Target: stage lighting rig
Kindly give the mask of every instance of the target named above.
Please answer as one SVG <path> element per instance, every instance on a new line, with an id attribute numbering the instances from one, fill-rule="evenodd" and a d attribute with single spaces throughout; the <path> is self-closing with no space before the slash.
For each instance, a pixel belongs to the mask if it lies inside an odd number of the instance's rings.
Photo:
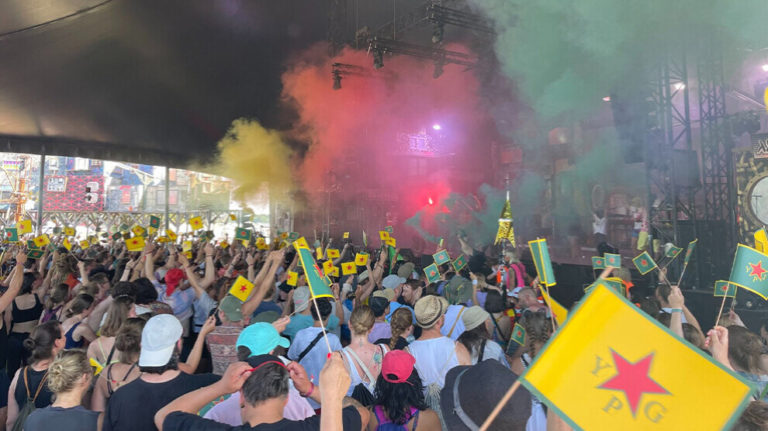
<path id="1" fill-rule="evenodd" d="M 367 75 L 364 68 L 360 66 L 350 64 L 338 63 L 332 63 L 332 69 L 333 89 L 338 90 L 342 88 L 341 82 L 344 77 L 349 76 L 363 76 Z"/>
<path id="2" fill-rule="evenodd" d="M 485 18 L 479 15 L 457 9 L 449 8 L 432 2 L 427 8 L 427 19 L 437 25 L 433 34 L 433 43 L 438 43 L 442 40 L 443 28 L 446 23 L 452 25 L 486 33 L 493 34 L 494 30 Z"/>
<path id="3" fill-rule="evenodd" d="M 419 58 L 431 60 L 435 62 L 435 70 L 434 75 L 436 78 L 442 74 L 444 64 L 456 64 L 465 66 L 469 68 L 475 65 L 475 58 L 462 52 L 453 51 L 432 47 L 426 47 L 402 41 L 375 37 L 369 40 L 369 50 L 373 53 L 374 63 L 374 68 L 379 68 L 383 67 L 383 54 L 386 53 L 406 55 Z"/>

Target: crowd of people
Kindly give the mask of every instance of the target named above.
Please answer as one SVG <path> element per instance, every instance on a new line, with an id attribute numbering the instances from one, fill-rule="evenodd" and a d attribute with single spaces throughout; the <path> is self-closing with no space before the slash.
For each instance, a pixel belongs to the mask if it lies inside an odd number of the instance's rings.
<path id="1" fill-rule="evenodd" d="M 21 244 L 6 244 L 0 261 L 0 314 L 0 429 L 13 430 L 280 430 L 478 430 L 507 390 L 533 361 L 553 334 L 552 313 L 541 296 L 535 271 L 520 262 L 517 250 L 505 250 L 501 263 L 489 250 L 476 250 L 460 239 L 468 265 L 456 267 L 449 262 L 439 266 L 439 281 L 425 273 L 422 264 L 430 260 L 401 249 L 365 249 L 346 242 L 332 266 L 355 260 L 356 253 L 367 250 L 371 258 L 354 273 L 330 278 L 332 297 L 313 296 L 294 245 L 276 242 L 267 248 L 203 239 L 192 240 L 192 250 L 148 238 L 142 251 L 128 251 L 124 240 L 108 239 L 84 249 L 62 247 L 60 235 L 34 260 Z M 678 287 L 661 283 L 652 297 L 632 299 L 639 307 L 713 358 L 756 384 L 754 399 L 735 427 L 739 430 L 768 430 L 768 325 L 749 331 L 734 312 L 726 313 L 716 327 L 704 334 Z M 489 430 L 570 430 L 565 421 L 521 387 L 493 420 Z M 243 301 L 229 291 L 240 275 L 255 285 Z M 524 341 L 512 336 L 516 323 L 526 330 Z M 327 257 L 329 244 L 317 254 Z"/>

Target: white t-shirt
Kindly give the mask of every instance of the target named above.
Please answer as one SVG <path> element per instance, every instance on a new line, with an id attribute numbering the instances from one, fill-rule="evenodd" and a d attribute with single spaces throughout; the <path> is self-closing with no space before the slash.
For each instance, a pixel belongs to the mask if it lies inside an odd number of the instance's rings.
<path id="1" fill-rule="evenodd" d="M 461 316 L 467 307 L 460 305 L 449 305 L 445 314 L 445 320 L 444 324 L 441 328 L 441 334 L 455 341 L 464 332 L 465 328 Z M 453 331 L 451 332 L 452 327 Z"/>

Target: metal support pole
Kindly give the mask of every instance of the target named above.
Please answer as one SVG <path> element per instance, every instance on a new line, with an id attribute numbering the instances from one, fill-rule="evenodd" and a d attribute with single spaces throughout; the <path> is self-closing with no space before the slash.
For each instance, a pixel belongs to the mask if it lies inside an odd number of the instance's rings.
<path id="1" fill-rule="evenodd" d="M 169 173 L 169 167 L 165 165 L 165 191 L 164 189 L 165 197 L 164 215 L 165 221 L 165 228 L 166 230 L 170 229 L 170 225 L 169 214 L 170 211 L 169 200 L 170 191 L 169 186 L 170 182 Z"/>
<path id="2" fill-rule="evenodd" d="M 43 216 L 44 196 L 44 189 L 45 163 L 46 159 L 44 146 L 41 151 L 40 165 L 39 192 L 38 203 L 37 226 L 37 236 L 42 235 Z"/>

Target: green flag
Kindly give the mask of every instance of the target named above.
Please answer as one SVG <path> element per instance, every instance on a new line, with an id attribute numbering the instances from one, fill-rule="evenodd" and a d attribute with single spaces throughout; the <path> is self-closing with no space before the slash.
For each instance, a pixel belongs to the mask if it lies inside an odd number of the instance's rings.
<path id="1" fill-rule="evenodd" d="M 440 275 L 439 270 L 436 264 L 434 263 L 427 266 L 424 270 L 425 274 L 429 283 L 434 283 L 440 281 Z"/>
<path id="2" fill-rule="evenodd" d="M 299 255 L 302 266 L 304 269 L 307 282 L 312 298 L 328 297 L 332 298 L 334 297 L 329 286 L 324 280 L 318 267 L 312 255 L 312 251 L 305 248 L 300 248 L 296 251 Z"/>
<path id="3" fill-rule="evenodd" d="M 251 231 L 247 229 L 241 228 L 236 228 L 235 233 L 235 239 L 238 240 L 250 241 L 251 239 Z"/>
<path id="4" fill-rule="evenodd" d="M 4 237 L 5 241 L 12 242 L 18 242 L 19 240 L 18 233 L 18 229 L 16 228 L 6 228 L 5 231 L 5 235 Z"/>
<path id="5" fill-rule="evenodd" d="M 289 236 L 288 234 L 288 239 L 290 243 L 299 239 L 300 235 L 298 232 L 290 232 Z"/>
<path id="6" fill-rule="evenodd" d="M 149 225 L 150 226 L 156 229 L 159 229 L 160 227 L 160 223 L 161 219 L 159 217 L 155 216 L 150 216 L 150 220 Z"/>
<path id="7" fill-rule="evenodd" d="M 621 256 L 618 254 L 605 253 L 604 257 L 605 259 L 605 266 L 608 268 L 621 268 Z"/>
<path id="8" fill-rule="evenodd" d="M 640 273 L 644 275 L 656 268 L 657 268 L 657 265 L 653 259 L 646 250 L 641 254 L 632 260 L 634 264 Z"/>
<path id="9" fill-rule="evenodd" d="M 598 256 L 594 256 L 590 259 L 592 259 L 592 264 L 593 270 L 600 270 L 605 269 L 605 261 L 603 257 Z"/>
<path id="10" fill-rule="evenodd" d="M 698 239 L 695 239 L 689 243 L 687 247 L 686 252 L 684 259 L 684 266 L 685 266 L 689 265 L 690 259 L 696 246 Z"/>
<path id="11" fill-rule="evenodd" d="M 517 343 L 522 346 L 525 342 L 526 330 L 517 322 L 513 328 L 511 336 L 511 340 Z"/>
<path id="12" fill-rule="evenodd" d="M 731 284 L 727 281 L 720 280 L 715 282 L 714 289 L 713 293 L 715 297 L 724 297 L 722 296 L 733 298 L 735 297 L 737 288 L 736 286 Z"/>
<path id="13" fill-rule="evenodd" d="M 433 255 L 434 262 L 438 265 L 442 265 L 446 263 L 450 262 L 451 258 L 446 250 L 443 250 Z"/>
<path id="14" fill-rule="evenodd" d="M 122 238 L 122 234 L 119 232 L 115 232 L 117 233 L 112 234 L 111 238 L 115 241 L 120 240 Z"/>
<path id="15" fill-rule="evenodd" d="M 548 249 L 546 239 L 538 239 L 536 240 L 529 241 L 529 245 L 534 263 L 539 277 L 539 282 L 549 287 L 555 285 L 556 282 Z"/>
<path id="16" fill-rule="evenodd" d="M 682 248 L 673 245 L 665 252 L 665 256 L 673 259 L 677 257 L 682 250 Z"/>
<path id="17" fill-rule="evenodd" d="M 456 272 L 458 272 L 462 270 L 467 265 L 467 261 L 465 255 L 461 254 L 456 260 L 452 262 L 452 264 Z"/>
<path id="18" fill-rule="evenodd" d="M 387 226 L 384 228 L 384 232 L 385 231 L 390 234 L 393 234 L 393 227 L 391 226 Z"/>
<path id="19" fill-rule="evenodd" d="M 740 244 L 737 248 L 729 280 L 731 285 L 735 285 L 753 292 L 760 296 L 764 299 L 768 300 L 768 255 L 762 253 L 750 247 Z"/>
<path id="20" fill-rule="evenodd" d="M 31 259 L 37 259 L 41 258 L 44 254 L 44 251 L 39 249 L 30 249 L 27 254 L 27 257 Z"/>
<path id="21" fill-rule="evenodd" d="M 27 240 L 27 247 L 29 250 L 38 249 L 40 249 L 39 248 L 36 243 L 32 240 Z"/>

